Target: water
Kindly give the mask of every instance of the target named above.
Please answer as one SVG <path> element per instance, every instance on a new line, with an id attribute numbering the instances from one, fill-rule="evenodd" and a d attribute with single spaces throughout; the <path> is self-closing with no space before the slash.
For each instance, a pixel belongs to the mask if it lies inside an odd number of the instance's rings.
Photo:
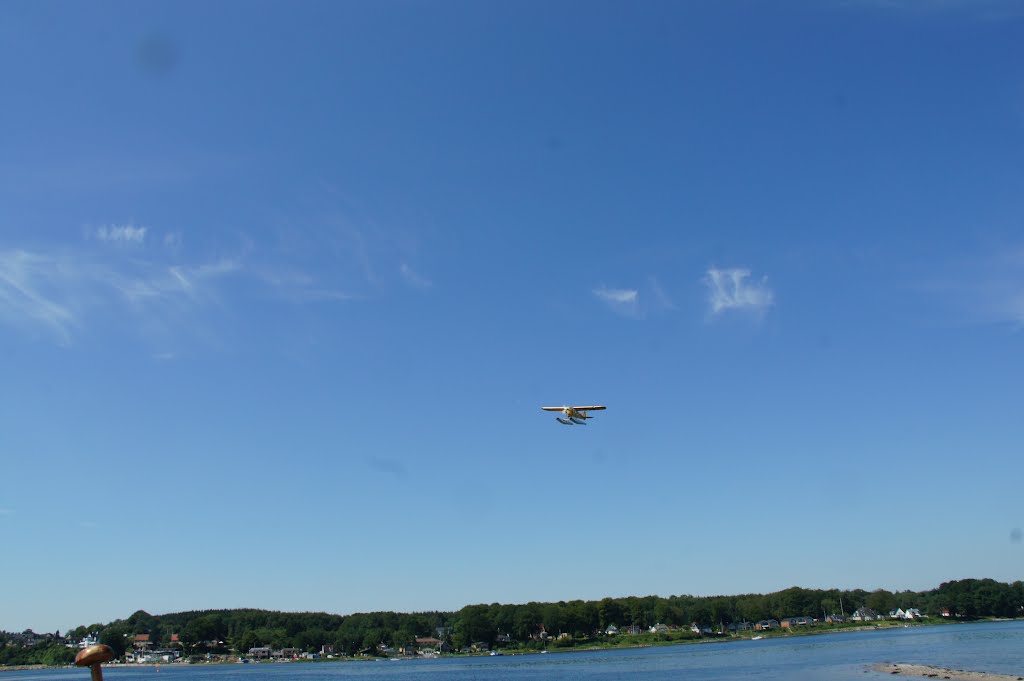
<path id="1" fill-rule="evenodd" d="M 608 681 L 641 677 L 650 681 L 726 681 L 748 679 L 772 679 L 828 681 L 874 681 L 893 678 L 890 674 L 870 671 L 869 665 L 880 662 L 912 663 L 1024 676 L 1024 621 L 891 629 L 749 641 L 538 655 L 417 660 L 231 665 L 181 665 L 153 667 L 105 667 L 104 681 L 440 681 L 445 678 L 472 681 L 574 681 L 589 679 Z M 89 681 L 88 672 L 84 668 L 3 673 L 0 681 Z"/>

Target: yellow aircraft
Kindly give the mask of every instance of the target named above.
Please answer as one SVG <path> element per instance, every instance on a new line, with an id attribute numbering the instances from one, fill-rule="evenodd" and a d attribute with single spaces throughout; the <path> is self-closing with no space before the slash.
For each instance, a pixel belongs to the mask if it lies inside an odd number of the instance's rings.
<path id="1" fill-rule="evenodd" d="M 586 412 L 606 409 L 606 406 L 573 406 L 551 407 L 540 407 L 546 411 L 551 411 L 562 412 L 566 418 L 556 417 L 556 420 L 565 425 L 586 425 L 586 419 L 593 418 L 592 416 L 588 416 Z"/>

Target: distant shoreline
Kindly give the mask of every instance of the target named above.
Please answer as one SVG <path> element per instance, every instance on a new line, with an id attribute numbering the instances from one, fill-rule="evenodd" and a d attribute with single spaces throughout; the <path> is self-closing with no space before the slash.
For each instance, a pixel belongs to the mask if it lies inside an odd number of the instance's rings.
<path id="1" fill-rule="evenodd" d="M 960 670 L 951 670 L 923 665 L 888 663 L 874 663 L 869 667 L 874 671 L 960 681 L 1024 681 L 1024 675 L 1008 675 Z M 536 649 L 504 649 L 503 654 L 507 656 L 546 653 L 568 653 L 683 645 L 720 644 L 741 641 L 752 641 L 749 636 L 722 638 L 707 638 L 687 640 L 655 641 L 633 645 L 597 646 L 578 646 L 562 648 Z M 967 622 L 934 620 L 929 622 L 916 622 L 912 624 L 882 626 L 869 624 L 820 630 L 788 630 L 764 632 L 763 639 L 768 640 L 782 638 L 840 634 L 867 630 L 884 631 L 908 627 L 954 626 L 979 622 Z M 104 664 L 105 668 L 123 668 L 195 665 L 216 665 L 239 664 L 236 660 L 221 659 L 190 663 L 186 661 L 134 663 L 119 662 Z M 340 656 L 332 658 L 304 659 L 295 660 L 289 659 L 251 660 L 256 664 L 279 664 L 341 662 L 355 662 L 379 659 L 371 657 L 353 657 Z M 52 666 L 36 664 L 30 665 L 0 666 L 0 671 L 33 671 L 75 668 L 74 664 Z M 438 654 L 435 659 L 487 656 L 486 652 L 466 655 Z M 993 618 L 983 621 L 998 622 L 1015 621 L 1022 618 Z"/>

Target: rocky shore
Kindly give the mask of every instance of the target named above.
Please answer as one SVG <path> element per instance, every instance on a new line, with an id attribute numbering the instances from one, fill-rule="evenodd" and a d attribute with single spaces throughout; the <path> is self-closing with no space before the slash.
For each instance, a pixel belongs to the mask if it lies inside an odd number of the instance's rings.
<path id="1" fill-rule="evenodd" d="M 1024 681 L 1024 676 L 948 669 L 938 667 L 923 665 L 885 663 L 874 665 L 872 670 L 886 673 L 918 677 L 942 679 L 948 679 L 952 681 Z"/>

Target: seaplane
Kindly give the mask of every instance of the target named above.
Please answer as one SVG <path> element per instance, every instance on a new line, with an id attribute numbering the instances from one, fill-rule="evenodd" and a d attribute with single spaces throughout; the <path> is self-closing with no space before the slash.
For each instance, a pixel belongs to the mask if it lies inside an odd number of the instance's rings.
<path id="1" fill-rule="evenodd" d="M 550 411 L 561 412 L 566 418 L 556 417 L 557 421 L 565 425 L 586 425 L 586 420 L 594 417 L 586 415 L 588 411 L 605 410 L 606 406 L 598 406 L 591 405 L 587 406 L 546 406 L 541 408 L 546 411 Z"/>

